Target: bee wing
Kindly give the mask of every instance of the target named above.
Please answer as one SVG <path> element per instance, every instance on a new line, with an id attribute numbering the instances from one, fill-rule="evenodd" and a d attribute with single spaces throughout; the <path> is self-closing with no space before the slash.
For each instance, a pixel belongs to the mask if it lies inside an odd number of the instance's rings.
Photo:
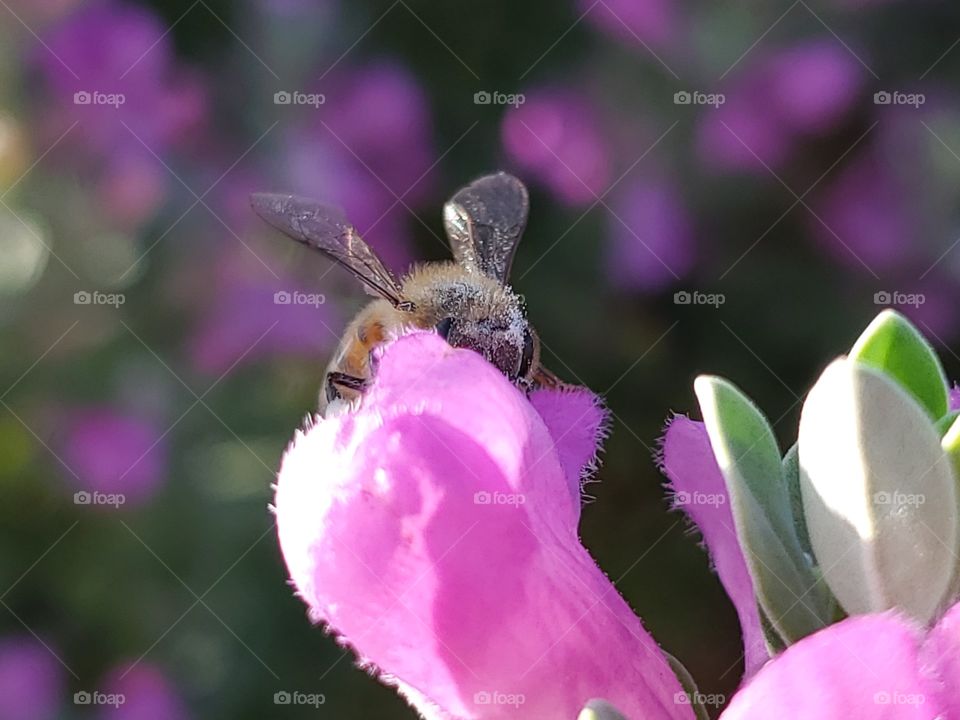
<path id="1" fill-rule="evenodd" d="M 256 193 L 251 196 L 251 205 L 256 214 L 272 226 L 299 242 L 319 251 L 345 268 L 363 282 L 368 293 L 386 299 L 396 306 L 403 301 L 401 287 L 396 279 L 375 253 L 361 238 L 340 209 L 307 198 L 283 194 Z"/>
<path id="2" fill-rule="evenodd" d="M 503 172 L 499 172 L 478 179 L 457 192 L 444 206 L 444 224 L 455 259 L 464 266 L 476 269 L 506 285 L 517 245 L 526 225 L 529 208 L 528 190 L 518 178 Z"/>

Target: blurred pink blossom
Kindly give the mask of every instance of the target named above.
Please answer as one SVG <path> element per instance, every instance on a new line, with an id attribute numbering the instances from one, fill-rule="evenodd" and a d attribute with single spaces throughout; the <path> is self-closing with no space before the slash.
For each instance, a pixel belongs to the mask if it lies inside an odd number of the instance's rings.
<path id="1" fill-rule="evenodd" d="M 24 635 L 20 636 L 7 636 L 0 640 L 0 717 L 4 720 L 52 720 L 57 717 L 65 695 L 65 671 L 52 652 L 37 639 Z"/>
<path id="2" fill-rule="evenodd" d="M 695 262 L 695 242 L 693 226 L 681 194 L 669 184 L 638 180 L 618 189 L 612 202 L 613 213 L 607 213 L 610 239 L 606 252 L 607 272 L 613 283 L 619 287 L 647 292 L 656 292 L 684 277 L 692 268 Z"/>
<path id="3" fill-rule="evenodd" d="M 128 665 L 119 666 L 109 672 L 102 684 L 104 694 L 123 695 L 123 703 L 116 707 L 106 705 L 102 706 L 98 716 L 103 720 L 186 720 L 189 716 L 187 710 L 174 685 L 159 668 L 148 663 L 141 662 L 132 666 Z"/>
<path id="4" fill-rule="evenodd" d="M 291 274 L 285 273 L 278 278 L 270 277 L 254 258 L 253 263 L 244 249 L 233 247 L 223 250 L 214 262 L 215 271 L 211 277 L 205 272 L 207 300 L 192 331 L 187 346 L 192 363 L 201 373 L 220 375 L 235 366 L 275 357 L 297 357 L 315 359 L 330 351 L 338 343 L 342 329 L 342 321 L 333 298 L 313 287 L 309 287 Z M 292 244 L 291 248 L 297 252 L 306 252 Z"/>
<path id="5" fill-rule="evenodd" d="M 315 620 L 324 623 L 388 684 L 395 685 L 426 718 L 574 718 L 588 699 L 603 696 L 630 717 L 692 718 L 690 706 L 676 701 L 681 688 L 658 647 L 577 538 L 580 468 L 593 460 L 604 414 L 585 389 L 540 400 L 548 426 L 523 394 L 475 352 L 452 348 L 435 335 L 422 333 L 398 339 L 380 358 L 376 381 L 357 408 L 330 419 L 316 419 L 294 439 L 283 460 L 277 487 L 276 508 L 280 544 L 293 582 Z"/>
<path id="6" fill-rule="evenodd" d="M 199 76 L 178 64 L 165 23 L 146 7 L 118 0 L 104 0 L 79 6 L 45 34 L 43 44 L 36 45 L 32 56 L 42 79 L 42 130 L 47 146 L 64 136 L 56 151 L 71 153 L 70 164 L 77 164 L 96 184 L 106 211 L 124 222 L 145 220 L 156 210 L 163 196 L 157 189 L 170 183 L 171 177 L 163 163 L 170 164 L 170 152 L 194 139 L 206 120 L 206 97 Z M 124 184 L 134 183 L 144 188 L 133 194 Z"/>
<path id="7" fill-rule="evenodd" d="M 560 201 L 570 205 L 588 205 L 606 190 L 610 181 L 611 153 L 599 120 L 589 99 L 570 89 L 544 88 L 526 92 L 524 104 L 510 110 L 505 114 L 501 130 L 502 143 L 509 159 L 524 172 L 546 186 Z"/>
<path id="8" fill-rule="evenodd" d="M 859 272 L 884 276 L 895 270 L 918 250 L 913 242 L 915 228 L 905 190 L 900 181 L 895 164 L 878 148 L 870 145 L 862 152 L 849 159 L 815 190 L 808 202 L 813 211 L 807 220 L 811 235 L 825 252 L 839 262 Z"/>
<path id="9" fill-rule="evenodd" d="M 167 469 L 166 445 L 163 440 L 163 430 L 147 418 L 105 405 L 92 405 L 71 410 L 66 417 L 66 428 L 62 448 L 62 460 L 69 470 L 65 476 L 77 491 L 124 495 L 125 508 L 147 502 L 163 483 Z"/>
<path id="10" fill-rule="evenodd" d="M 729 83 L 718 88 L 726 100 L 721 106 L 704 108 L 700 114 L 695 141 L 698 154 L 707 165 L 721 171 L 751 172 L 765 176 L 782 165 L 807 135 L 822 135 L 836 128 L 856 105 L 863 87 L 865 70 L 855 57 L 838 42 L 831 39 L 819 39 L 801 43 L 769 53 L 758 51 L 744 60 L 744 66 L 732 68 Z"/>
<path id="11" fill-rule="evenodd" d="M 402 272 L 412 259 L 410 227 L 422 227 L 410 212 L 432 197 L 436 156 L 429 100 L 417 77 L 397 62 L 382 60 L 340 73 L 323 88 L 327 101 L 299 130 L 291 134 L 285 153 L 286 160 L 283 171 L 292 192 L 336 203 L 343 207 L 351 221 L 391 268 Z"/>
<path id="12" fill-rule="evenodd" d="M 580 11 L 590 23 L 614 37 L 639 46 L 650 45 L 658 48 L 666 46 L 676 39 L 680 13 L 678 5 L 668 0 L 584 0 L 578 0 L 578 6 Z"/>

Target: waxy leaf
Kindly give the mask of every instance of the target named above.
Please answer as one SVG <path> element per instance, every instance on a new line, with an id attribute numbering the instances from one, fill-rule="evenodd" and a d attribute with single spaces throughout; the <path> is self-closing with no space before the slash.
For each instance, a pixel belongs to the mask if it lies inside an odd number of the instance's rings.
<path id="1" fill-rule="evenodd" d="M 946 596 L 953 578 L 958 548 L 958 504 L 954 469 L 926 410 L 889 375 L 847 358 L 839 358 L 826 369 L 809 394 L 802 410 L 799 434 L 800 483 L 807 526 L 813 551 L 831 590 L 848 614 L 876 612 L 897 607 L 922 622 L 930 621 Z"/>
<path id="2" fill-rule="evenodd" d="M 903 386 L 930 414 L 934 420 L 941 418 L 948 410 L 947 378 L 936 353 L 920 332 L 901 314 L 892 310 L 885 310 L 876 317 L 857 340 L 850 354 L 850 359 L 864 363 L 885 373 Z"/>
<path id="3" fill-rule="evenodd" d="M 787 487 L 782 474 L 780 454 L 773 434 L 766 420 L 753 403 L 728 381 L 716 377 L 702 376 L 695 381 L 695 389 L 713 450 L 729 493 L 736 532 L 755 586 L 759 602 L 771 625 L 787 643 L 791 643 L 827 625 L 831 616 L 829 595 L 807 564 L 795 530 Z"/>

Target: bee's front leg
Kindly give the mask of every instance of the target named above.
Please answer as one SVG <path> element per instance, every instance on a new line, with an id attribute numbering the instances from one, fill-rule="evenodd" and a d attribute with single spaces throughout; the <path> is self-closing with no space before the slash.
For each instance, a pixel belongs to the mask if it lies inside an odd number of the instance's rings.
<path id="1" fill-rule="evenodd" d="M 361 393 L 366 390 L 370 383 L 368 379 L 358 377 L 340 372 L 334 371 L 328 373 L 326 377 L 325 394 L 327 401 L 331 402 L 338 399 L 342 399 L 344 395 L 340 388 L 347 390 L 351 393 Z"/>

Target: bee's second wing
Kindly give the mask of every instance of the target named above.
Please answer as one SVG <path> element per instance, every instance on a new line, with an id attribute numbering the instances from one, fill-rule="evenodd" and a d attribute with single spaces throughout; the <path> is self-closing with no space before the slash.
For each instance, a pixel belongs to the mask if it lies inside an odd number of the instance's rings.
<path id="1" fill-rule="evenodd" d="M 526 225 L 529 208 L 528 190 L 519 179 L 506 173 L 500 172 L 480 178 L 456 193 L 444 206 L 444 225 L 456 260 L 465 266 L 475 268 L 506 285 L 517 245 Z"/>
<path id="2" fill-rule="evenodd" d="M 374 252 L 360 237 L 356 230 L 338 208 L 293 195 L 262 193 L 251 194 L 251 204 L 255 212 L 268 223 L 297 241 L 318 250 L 344 267 L 364 283 L 365 287 L 370 294 L 387 299 L 395 306 L 403 301 L 399 283 Z"/>

